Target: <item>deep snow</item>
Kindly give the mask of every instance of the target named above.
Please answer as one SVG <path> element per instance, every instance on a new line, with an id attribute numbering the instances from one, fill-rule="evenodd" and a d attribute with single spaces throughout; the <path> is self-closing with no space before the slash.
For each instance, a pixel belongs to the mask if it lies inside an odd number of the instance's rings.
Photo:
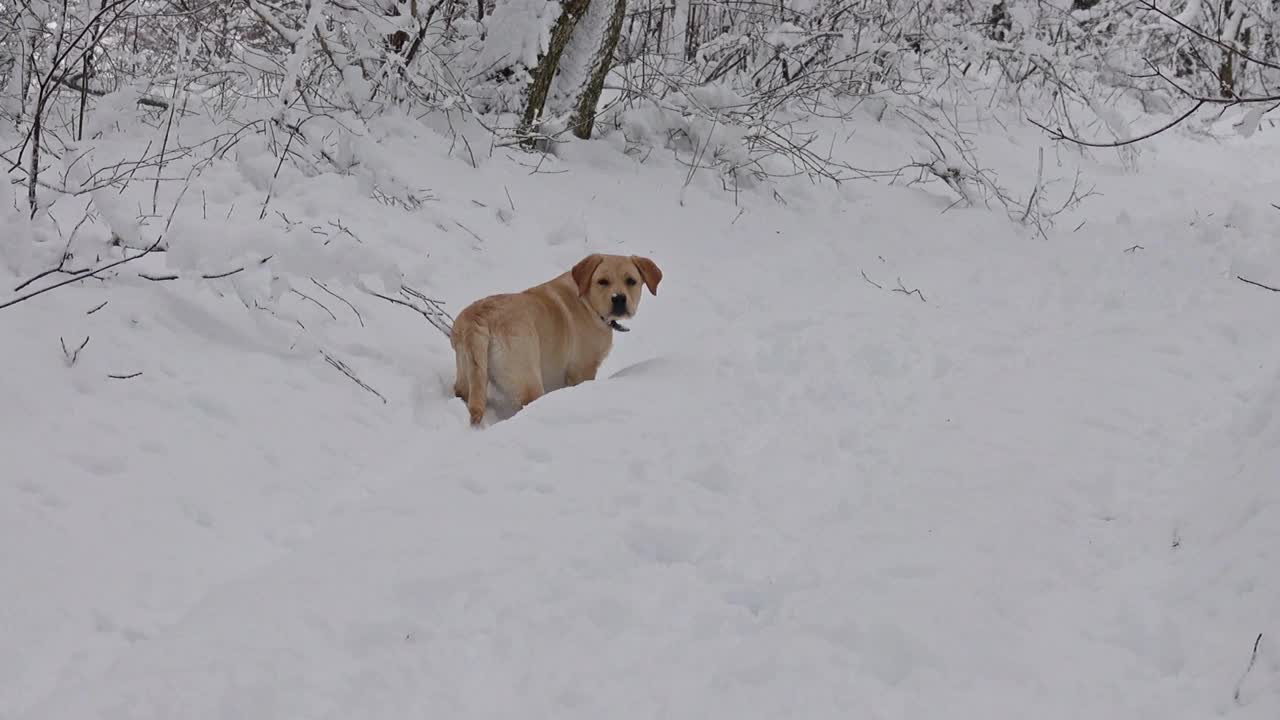
<path id="1" fill-rule="evenodd" d="M 265 222 L 182 219 L 172 252 L 137 265 L 218 272 L 254 242 L 289 244 L 283 220 L 322 227 L 335 216 L 360 239 L 339 252 L 379 273 L 390 267 L 451 306 L 546 280 L 591 250 L 649 254 L 666 274 L 595 382 L 548 395 L 515 417 L 475 433 L 450 391 L 453 363 L 446 340 L 414 314 L 343 285 L 332 285 L 360 314 L 305 282 L 280 297 L 275 316 L 255 309 L 246 278 L 152 282 L 128 273 L 63 289 L 0 312 L 6 370 L 1 376 L 0 578 L 0 716 L 6 720 L 229 718 L 636 717 L 1276 718 L 1280 713 L 1280 377 L 1277 297 L 1234 276 L 1280 284 L 1273 201 L 1280 193 L 1274 132 L 1217 142 L 1167 135 L 1145 150 L 1134 173 L 1106 152 L 1080 163 L 1102 194 L 1061 219 L 1046 240 L 988 210 L 955 208 L 940 191 L 863 183 L 808 188 L 797 182 L 736 197 L 703 175 L 683 190 L 684 169 L 656 153 L 641 162 L 603 141 L 576 145 L 534 173 L 515 152 L 483 156 L 480 169 L 449 141 L 409 122 L 388 123 L 380 158 L 399 182 L 434 196 L 419 211 L 390 210 L 344 179 L 287 177 Z M 214 171 L 203 217 L 217 218 L 238 203 L 255 217 L 272 164 L 249 157 Z M 1040 135 L 1025 130 L 983 134 L 981 157 L 1029 183 Z M 868 124 L 845 151 L 888 161 L 908 132 Z M 11 249 L 0 273 L 6 290 L 45 266 Z M 320 348 L 344 360 L 386 403 L 324 363 Z M 58 338 L 73 350 L 87 334 L 92 340 L 68 368 Z M 320 261 L 309 269 L 322 283 L 342 276 Z"/>

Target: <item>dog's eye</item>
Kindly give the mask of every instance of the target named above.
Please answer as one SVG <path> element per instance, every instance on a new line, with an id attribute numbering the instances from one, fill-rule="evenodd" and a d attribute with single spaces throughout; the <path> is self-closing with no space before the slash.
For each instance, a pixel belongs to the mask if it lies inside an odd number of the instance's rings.
<path id="1" fill-rule="evenodd" d="M 638 283 L 634 278 L 630 277 L 626 277 L 625 282 L 626 286 L 634 286 Z"/>
<path id="2" fill-rule="evenodd" d="M 610 281 L 605 278 L 600 278 L 597 282 L 601 287 L 606 287 L 610 285 Z"/>

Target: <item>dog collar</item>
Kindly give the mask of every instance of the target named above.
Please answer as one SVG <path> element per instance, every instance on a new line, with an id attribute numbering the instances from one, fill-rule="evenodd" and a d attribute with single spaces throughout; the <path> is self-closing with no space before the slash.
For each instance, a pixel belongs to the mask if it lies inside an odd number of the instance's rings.
<path id="1" fill-rule="evenodd" d="M 620 324 L 615 320 L 612 319 L 608 321 L 608 326 L 612 329 L 619 332 L 629 332 L 630 329 Z"/>

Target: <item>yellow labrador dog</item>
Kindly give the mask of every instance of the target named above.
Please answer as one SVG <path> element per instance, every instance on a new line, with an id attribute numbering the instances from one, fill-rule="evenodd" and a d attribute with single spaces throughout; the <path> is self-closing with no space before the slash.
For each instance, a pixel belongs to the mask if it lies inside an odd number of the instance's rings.
<path id="1" fill-rule="evenodd" d="M 591 254 L 556 278 L 518 293 L 500 294 L 480 299 L 464 309 L 455 320 L 450 340 L 456 356 L 455 394 L 467 404 L 472 426 L 479 426 L 486 410 L 489 381 L 493 382 L 518 411 L 546 393 L 593 379 L 612 346 L 614 331 L 629 331 L 617 321 L 633 317 L 641 300 L 641 283 L 655 295 L 663 273 L 651 259 L 638 256 Z"/>

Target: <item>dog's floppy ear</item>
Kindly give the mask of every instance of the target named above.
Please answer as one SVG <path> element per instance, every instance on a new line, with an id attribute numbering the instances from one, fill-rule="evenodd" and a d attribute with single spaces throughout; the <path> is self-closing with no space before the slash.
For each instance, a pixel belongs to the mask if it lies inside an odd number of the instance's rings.
<path id="1" fill-rule="evenodd" d="M 657 265 L 653 261 L 646 257 L 632 255 L 631 260 L 636 266 L 642 276 L 643 280 L 652 295 L 656 295 L 657 288 L 662 278 L 662 272 Z"/>
<path id="2" fill-rule="evenodd" d="M 603 256 L 599 254 L 591 254 L 581 260 L 572 268 L 571 275 L 578 288 L 579 296 L 586 296 L 589 290 L 591 278 L 596 269 L 603 260 Z"/>

